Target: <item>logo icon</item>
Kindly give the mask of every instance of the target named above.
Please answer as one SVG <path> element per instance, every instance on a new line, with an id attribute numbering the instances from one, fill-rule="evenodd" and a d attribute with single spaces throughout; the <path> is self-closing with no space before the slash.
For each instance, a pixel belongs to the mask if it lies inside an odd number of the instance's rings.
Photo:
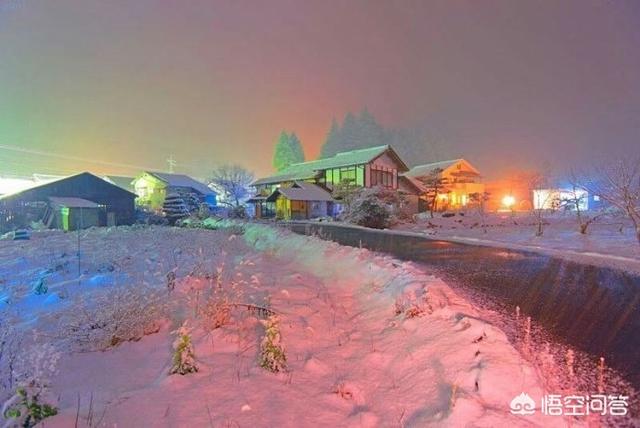
<path id="1" fill-rule="evenodd" d="M 522 393 L 514 398 L 510 403 L 510 413 L 517 415 L 533 415 L 535 412 L 535 403 L 533 399 L 526 393 L 522 392 Z"/>

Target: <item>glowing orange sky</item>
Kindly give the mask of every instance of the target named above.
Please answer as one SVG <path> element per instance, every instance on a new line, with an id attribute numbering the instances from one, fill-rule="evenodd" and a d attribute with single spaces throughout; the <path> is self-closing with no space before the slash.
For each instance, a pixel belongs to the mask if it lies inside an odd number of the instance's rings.
<path id="1" fill-rule="evenodd" d="M 465 156 L 485 170 L 528 164 L 535 160 L 581 158 L 594 153 L 639 151 L 640 121 L 640 6 L 633 2 L 426 1 L 422 2 L 338 1 L 182 1 L 0 0 L 0 144 L 163 169 L 170 153 L 178 160 L 178 170 L 202 176 L 215 164 L 237 161 L 263 175 L 270 171 L 272 148 L 281 129 L 293 130 L 300 136 L 308 157 L 316 157 L 332 118 L 366 107 L 387 127 L 421 127 L 444 145 L 448 156 Z M 73 161 L 16 155 L 0 149 L 0 160 L 7 170 L 69 171 L 85 169 L 130 174 L 134 171 Z"/>

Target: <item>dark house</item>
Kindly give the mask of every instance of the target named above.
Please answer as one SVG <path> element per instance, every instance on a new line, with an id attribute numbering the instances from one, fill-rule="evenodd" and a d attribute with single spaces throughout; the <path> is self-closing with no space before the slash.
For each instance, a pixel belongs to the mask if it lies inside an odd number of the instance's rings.
<path id="1" fill-rule="evenodd" d="M 31 222 L 41 221 L 48 227 L 70 230 L 95 226 L 129 225 L 133 223 L 135 218 L 135 194 L 110 183 L 92 174 L 86 172 L 40 185 L 15 193 L 0 197 L 0 231 L 4 232 L 19 228 L 28 227 Z"/>

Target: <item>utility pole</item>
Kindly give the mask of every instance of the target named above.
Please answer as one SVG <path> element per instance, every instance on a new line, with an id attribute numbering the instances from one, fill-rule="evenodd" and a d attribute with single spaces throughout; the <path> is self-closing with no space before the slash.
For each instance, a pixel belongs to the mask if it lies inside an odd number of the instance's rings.
<path id="1" fill-rule="evenodd" d="M 174 173 L 174 168 L 177 162 L 176 161 L 173 157 L 173 155 L 169 155 L 171 156 L 167 159 L 167 161 L 169 168 L 169 173 Z"/>

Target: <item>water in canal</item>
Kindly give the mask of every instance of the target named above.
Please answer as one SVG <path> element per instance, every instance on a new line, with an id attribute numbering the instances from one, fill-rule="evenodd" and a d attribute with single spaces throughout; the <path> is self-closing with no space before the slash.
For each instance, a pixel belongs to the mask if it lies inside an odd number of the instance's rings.
<path id="1" fill-rule="evenodd" d="M 314 235 L 346 245 L 363 247 L 371 250 L 389 253 L 399 258 L 412 261 L 424 266 L 427 271 L 441 277 L 460 294 L 483 309 L 489 321 L 502 329 L 517 348 L 543 372 L 548 383 L 547 389 L 552 392 L 570 391 L 594 394 L 600 392 L 631 395 L 629 410 L 637 418 L 640 411 L 640 314 L 640 277 L 623 271 L 580 264 L 537 253 L 463 244 L 335 225 L 334 224 L 289 224 L 293 232 Z"/>

